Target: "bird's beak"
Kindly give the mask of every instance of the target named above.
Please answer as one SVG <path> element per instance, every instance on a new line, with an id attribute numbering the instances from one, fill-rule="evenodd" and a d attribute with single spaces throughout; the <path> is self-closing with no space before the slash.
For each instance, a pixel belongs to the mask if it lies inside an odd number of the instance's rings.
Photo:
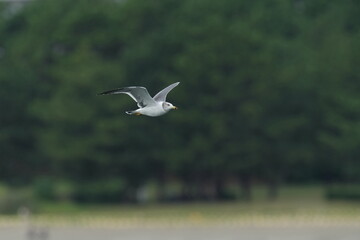
<path id="1" fill-rule="evenodd" d="M 178 108 L 179 107 L 173 106 L 172 109 L 177 110 Z"/>

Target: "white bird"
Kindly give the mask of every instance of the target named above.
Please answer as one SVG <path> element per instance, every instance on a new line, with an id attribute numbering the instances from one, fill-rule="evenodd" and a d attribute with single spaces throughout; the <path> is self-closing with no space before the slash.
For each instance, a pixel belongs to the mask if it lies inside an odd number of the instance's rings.
<path id="1" fill-rule="evenodd" d="M 132 99 L 136 101 L 139 108 L 133 111 L 126 111 L 127 114 L 132 115 L 144 115 L 153 117 L 160 116 L 168 112 L 173 109 L 178 109 L 170 103 L 166 101 L 167 94 L 181 82 L 176 82 L 163 89 L 152 98 L 145 87 L 137 86 L 131 86 L 103 92 L 98 95 L 117 94 L 125 94 L 129 95 Z"/>

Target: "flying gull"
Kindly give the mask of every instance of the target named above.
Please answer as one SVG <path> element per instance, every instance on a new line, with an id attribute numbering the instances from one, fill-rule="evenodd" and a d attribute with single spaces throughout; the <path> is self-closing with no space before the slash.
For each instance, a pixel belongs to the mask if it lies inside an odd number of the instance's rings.
<path id="1" fill-rule="evenodd" d="M 125 94 L 129 95 L 132 99 L 136 101 L 139 108 L 133 111 L 126 111 L 127 114 L 132 115 L 144 115 L 153 117 L 160 116 L 168 112 L 173 109 L 178 109 L 170 103 L 166 101 L 167 94 L 180 83 L 176 82 L 163 89 L 152 98 L 145 87 L 137 86 L 131 86 L 103 92 L 98 95 L 119 94 Z"/>

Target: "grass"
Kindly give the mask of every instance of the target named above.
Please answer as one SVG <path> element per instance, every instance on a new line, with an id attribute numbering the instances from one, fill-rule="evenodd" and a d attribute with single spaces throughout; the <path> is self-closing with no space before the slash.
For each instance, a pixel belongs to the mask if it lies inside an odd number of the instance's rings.
<path id="1" fill-rule="evenodd" d="M 175 212 L 177 216 L 187 215 L 193 211 L 201 212 L 204 216 L 213 215 L 226 214 L 231 215 L 246 212 L 246 213 L 255 212 L 269 212 L 273 211 L 277 212 L 291 209 L 295 210 L 299 207 L 309 209 L 330 204 L 323 200 L 323 188 L 320 186 L 298 186 L 284 187 L 280 189 L 278 201 L 266 201 L 266 189 L 262 186 L 254 188 L 254 199 L 250 202 L 237 201 L 219 202 L 194 202 L 190 203 L 144 204 L 99 205 L 84 204 L 80 205 L 69 202 L 57 203 L 53 203 L 49 202 L 41 204 L 41 212 L 46 215 L 47 214 L 73 215 L 90 213 L 96 215 L 112 215 L 131 216 L 135 215 L 152 216 L 160 216 Z"/>
<path id="2" fill-rule="evenodd" d="M 79 205 L 72 203 L 45 203 L 41 205 L 39 214 L 34 215 L 33 221 L 49 224 L 59 225 L 69 225 L 78 224 L 84 226 L 129 227 L 144 226 L 183 226 L 224 225 L 228 226 L 251 225 L 282 225 L 291 224 L 295 225 L 308 224 L 314 225 L 318 224 L 326 225 L 349 224 L 360 224 L 360 203 L 354 202 L 329 202 L 323 199 L 323 188 L 320 186 L 292 186 L 282 188 L 279 193 L 279 199 L 271 202 L 265 200 L 265 188 L 257 187 L 254 192 L 254 201 L 250 202 L 225 202 L 156 204 L 137 204 L 131 205 L 127 204 L 115 205 Z M 17 216 L 0 216 L 0 224 L 6 222 L 6 219 L 16 222 Z"/>

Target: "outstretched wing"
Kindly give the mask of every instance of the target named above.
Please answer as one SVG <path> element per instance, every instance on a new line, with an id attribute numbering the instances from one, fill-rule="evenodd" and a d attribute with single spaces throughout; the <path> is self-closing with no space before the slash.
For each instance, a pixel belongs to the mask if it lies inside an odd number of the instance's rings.
<path id="1" fill-rule="evenodd" d="M 118 94 L 126 94 L 128 95 L 137 102 L 138 107 L 142 108 L 150 105 L 155 105 L 157 104 L 155 100 L 150 96 L 146 88 L 137 86 L 134 86 L 130 87 L 126 87 L 108 91 L 103 92 L 98 95 Z"/>
<path id="2" fill-rule="evenodd" d="M 154 96 L 154 100 L 157 102 L 166 101 L 167 94 L 181 82 L 177 82 L 175 83 L 174 83 L 165 88 L 158 93 Z"/>

